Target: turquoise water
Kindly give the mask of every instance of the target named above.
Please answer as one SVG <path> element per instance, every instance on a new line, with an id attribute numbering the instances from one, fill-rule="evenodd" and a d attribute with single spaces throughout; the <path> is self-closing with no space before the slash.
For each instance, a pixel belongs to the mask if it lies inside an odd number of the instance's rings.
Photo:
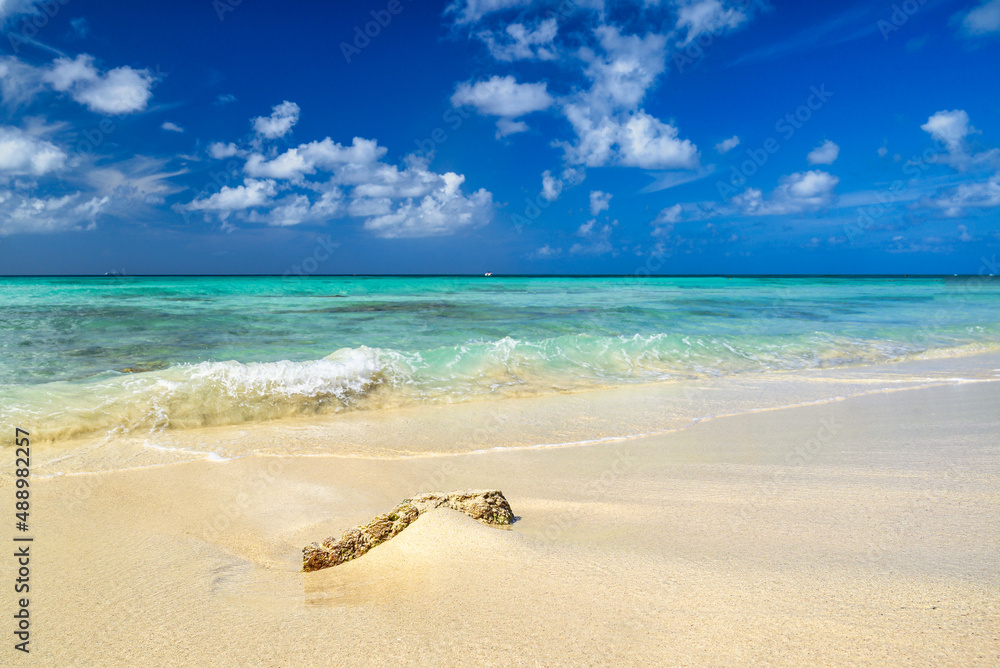
<path id="1" fill-rule="evenodd" d="M 0 278 L 0 418 L 43 425 L 53 438 L 249 422 L 290 415 L 541 393 L 686 378 L 879 363 L 917 356 L 945 356 L 1000 348 L 1000 280 L 979 278 L 656 278 L 316 277 L 291 279 L 275 277 Z"/>

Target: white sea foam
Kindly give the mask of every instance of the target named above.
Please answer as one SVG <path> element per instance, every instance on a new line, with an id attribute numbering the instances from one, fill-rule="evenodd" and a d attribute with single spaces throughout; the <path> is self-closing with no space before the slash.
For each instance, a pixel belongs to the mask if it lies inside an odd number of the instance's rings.
<path id="1" fill-rule="evenodd" d="M 452 402 L 487 396 L 505 397 L 636 383 L 782 370 L 812 369 L 885 362 L 910 357 L 937 357 L 977 351 L 983 346 L 966 346 L 930 351 L 908 342 L 855 339 L 825 334 L 793 338 L 732 338 L 692 337 L 667 334 L 625 336 L 570 335 L 535 341 L 523 341 L 508 337 L 414 352 L 364 347 L 341 349 L 319 360 L 302 361 L 250 362 L 226 361 L 179 365 L 144 373 L 107 375 L 90 382 L 63 382 L 17 388 L 17 395 L 1 409 L 3 418 L 47 425 L 43 438 L 60 439 L 103 434 L 134 434 L 171 429 L 249 423 L 278 418 L 355 409 L 376 409 L 416 402 Z"/>

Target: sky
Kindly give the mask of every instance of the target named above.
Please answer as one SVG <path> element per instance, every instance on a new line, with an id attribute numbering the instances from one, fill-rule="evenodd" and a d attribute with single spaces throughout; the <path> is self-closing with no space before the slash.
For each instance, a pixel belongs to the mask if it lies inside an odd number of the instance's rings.
<path id="1" fill-rule="evenodd" d="M 0 0 L 0 274 L 408 274 L 412 273 L 625 274 L 1000 273 L 1000 0 L 920 0 L 828 3 L 749 0 L 359 0 L 347 3 L 237 1 Z"/>

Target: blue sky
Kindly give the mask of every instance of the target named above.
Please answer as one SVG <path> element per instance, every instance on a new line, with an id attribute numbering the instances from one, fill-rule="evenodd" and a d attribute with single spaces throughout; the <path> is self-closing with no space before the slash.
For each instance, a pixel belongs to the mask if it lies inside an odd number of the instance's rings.
<path id="1" fill-rule="evenodd" d="M 0 274 L 157 273 L 996 273 L 1000 227 L 1000 0 L 828 3 L 703 0 L 390 0 L 322 4 L 216 0 L 147 3 L 75 0 L 0 0 Z"/>

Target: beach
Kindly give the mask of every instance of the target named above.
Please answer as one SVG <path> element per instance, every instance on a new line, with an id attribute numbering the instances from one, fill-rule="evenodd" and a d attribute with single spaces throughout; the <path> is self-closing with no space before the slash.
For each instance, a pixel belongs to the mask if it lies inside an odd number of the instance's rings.
<path id="1" fill-rule="evenodd" d="M 449 405 L 418 411 L 404 408 L 363 415 L 300 419 L 145 436 L 145 454 L 125 462 L 96 444 L 38 447 L 34 462 L 33 663 L 37 665 L 295 665 L 320 661 L 334 665 L 644 665 L 821 664 L 994 665 L 1000 660 L 1000 453 L 997 446 L 1000 356 L 985 355 L 771 375 L 737 382 L 707 381 Z M 449 509 L 428 512 L 398 536 L 354 561 L 310 574 L 301 573 L 301 547 L 363 523 L 419 491 L 499 487 L 519 519 L 508 528 L 490 528 Z M 625 406 L 646 417 L 650 434 L 621 434 L 620 422 L 634 423 Z M 687 395 L 690 405 L 712 408 L 692 421 L 677 407 Z M 214 456 L 190 454 L 216 445 Z"/>
<path id="2" fill-rule="evenodd" d="M 939 666 L 1000 668 L 1000 86 L 1000 0 L 823 3 L 720 0 L 476 0 L 266 3 L 237 0 L 167 3 L 0 0 L 0 210 L 0 510 L 7 530 L 0 565 L 0 667 L 89 668 L 522 667 Z"/>

